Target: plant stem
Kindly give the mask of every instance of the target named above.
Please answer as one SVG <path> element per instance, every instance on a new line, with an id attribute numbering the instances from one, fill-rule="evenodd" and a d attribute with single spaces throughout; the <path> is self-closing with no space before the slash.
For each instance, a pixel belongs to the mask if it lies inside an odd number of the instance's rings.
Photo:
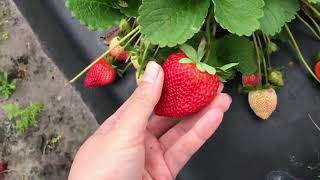
<path id="1" fill-rule="evenodd" d="M 317 29 L 318 33 L 320 33 L 320 26 L 319 25 L 313 17 L 306 13 L 305 13 L 308 17 L 313 23 L 314 25 Z"/>
<path id="2" fill-rule="evenodd" d="M 149 45 L 150 47 L 150 43 L 149 41 L 146 45 L 142 58 L 142 60 L 141 64 L 143 65 L 148 53 Z M 139 68 L 139 73 L 138 77 L 140 77 L 142 70 L 142 65 L 140 69 Z"/>
<path id="3" fill-rule="evenodd" d="M 261 65 L 260 55 L 259 48 L 257 42 L 257 40 L 254 32 L 252 35 L 256 51 L 257 57 L 258 72 L 259 77 L 261 77 L 261 69 L 260 65 Z"/>
<path id="4" fill-rule="evenodd" d="M 213 17 L 214 15 L 214 9 L 215 8 L 211 7 L 209 15 L 206 22 L 206 28 L 207 44 L 207 50 L 205 58 L 204 63 L 207 63 L 211 54 L 211 48 L 212 42 L 214 35 L 216 32 L 217 26 L 216 22 L 215 22 Z M 214 21 L 213 24 L 213 28 L 211 31 L 211 23 L 212 19 Z"/>
<path id="5" fill-rule="evenodd" d="M 127 64 L 123 70 L 122 69 L 122 73 L 123 73 L 129 68 L 132 63 L 133 62 L 131 62 L 127 63 Z"/>
<path id="6" fill-rule="evenodd" d="M 319 35 L 313 27 L 307 22 L 299 15 L 297 14 L 298 19 L 309 28 L 312 32 L 317 38 L 319 40 L 320 40 L 320 36 Z"/>
<path id="7" fill-rule="evenodd" d="M 320 81 L 309 66 L 306 61 L 296 41 L 288 25 L 285 25 L 286 31 L 287 31 L 289 36 L 292 43 L 292 45 L 298 56 L 298 58 L 308 71 L 316 80 L 316 81 L 320 83 Z"/>
<path id="8" fill-rule="evenodd" d="M 270 42 L 271 42 L 269 37 L 263 33 L 263 35 L 264 41 L 267 47 L 266 56 L 267 54 L 267 59 L 268 67 L 271 69 L 272 68 L 270 55 L 269 48 Z"/>
<path id="9" fill-rule="evenodd" d="M 303 0 L 301 1 L 306 5 L 316 14 L 318 19 L 320 19 L 320 12 L 309 3 L 307 1 Z"/>
<path id="10" fill-rule="evenodd" d="M 153 55 L 153 57 L 154 59 L 157 54 L 160 48 L 160 46 L 157 46 L 157 47 Z"/>
<path id="11" fill-rule="evenodd" d="M 125 49 L 136 36 L 140 34 L 140 31 L 137 31 L 127 42 L 123 47 Z M 125 62 L 127 62 L 129 59 L 130 57 L 129 54 Z M 115 60 L 118 59 L 119 55 L 120 56 L 120 54 L 118 55 L 114 58 Z"/>
<path id="12" fill-rule="evenodd" d="M 138 26 L 129 33 L 124 37 L 117 43 L 116 42 L 115 47 L 111 48 L 109 48 L 106 52 L 101 55 L 89 65 L 76 76 L 69 82 L 72 83 L 73 83 L 85 73 L 94 65 L 102 58 L 109 54 L 111 50 L 112 50 L 117 46 L 119 45 L 131 36 L 137 32 L 140 32 L 140 27 Z"/>
<path id="13" fill-rule="evenodd" d="M 267 86 L 269 83 L 268 74 L 266 62 L 265 58 L 264 53 L 262 55 L 262 61 L 264 69 L 265 79 Z M 263 46 L 262 45 L 259 35 L 257 35 L 258 44 L 259 46 L 260 52 L 263 52 Z"/>

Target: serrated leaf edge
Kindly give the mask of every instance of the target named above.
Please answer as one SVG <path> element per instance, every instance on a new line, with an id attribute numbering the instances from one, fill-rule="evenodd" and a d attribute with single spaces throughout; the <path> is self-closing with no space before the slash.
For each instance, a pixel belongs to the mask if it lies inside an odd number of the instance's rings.
<path id="1" fill-rule="evenodd" d="M 65 5 L 70 11 L 71 13 L 72 18 L 76 18 L 79 22 L 81 25 L 85 26 L 91 31 L 100 31 L 100 32 L 112 27 L 115 25 L 121 21 L 114 20 L 113 25 L 107 26 L 104 28 L 94 27 L 90 25 L 86 22 L 80 19 L 78 15 L 72 11 L 72 9 L 70 7 L 69 0 L 66 0 Z M 122 13 L 121 10 L 120 12 Z"/>

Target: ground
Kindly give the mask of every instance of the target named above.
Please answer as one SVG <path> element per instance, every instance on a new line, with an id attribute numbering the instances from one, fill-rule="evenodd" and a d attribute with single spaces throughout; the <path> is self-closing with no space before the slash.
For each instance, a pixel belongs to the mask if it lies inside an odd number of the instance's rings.
<path id="1" fill-rule="evenodd" d="M 11 77 L 18 78 L 16 92 L 7 100 L 0 98 L 0 106 L 12 102 L 17 102 L 25 106 L 32 102 L 44 104 L 45 109 L 41 115 L 39 127 L 30 129 L 26 134 L 20 135 L 16 133 L 14 122 L 9 121 L 2 109 L 0 107 L 0 159 L 5 160 L 8 164 L 10 172 L 0 176 L 0 180 L 34 179 L 59 180 L 67 179 L 68 173 L 74 156 L 80 145 L 98 126 L 93 115 L 84 103 L 78 93 L 68 82 L 59 70 L 43 51 L 35 36 L 25 20 L 17 10 L 14 4 L 9 0 L 0 0 L 0 71 L 9 71 Z M 46 146 L 46 142 L 57 135 L 62 137 L 57 144 L 50 146 Z"/>

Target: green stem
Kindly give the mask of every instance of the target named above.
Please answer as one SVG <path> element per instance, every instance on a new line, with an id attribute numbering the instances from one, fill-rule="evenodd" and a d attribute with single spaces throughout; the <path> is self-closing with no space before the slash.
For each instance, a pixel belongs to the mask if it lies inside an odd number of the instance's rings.
<path id="1" fill-rule="evenodd" d="M 160 46 L 157 46 L 157 47 L 153 55 L 153 58 L 155 58 L 160 48 Z"/>
<path id="2" fill-rule="evenodd" d="M 270 42 L 271 42 L 269 37 L 263 33 L 263 35 L 264 41 L 267 47 L 266 56 L 267 54 L 267 60 L 268 66 L 271 70 L 272 66 L 271 63 L 270 52 L 268 51 L 269 49 Z"/>
<path id="3" fill-rule="evenodd" d="M 304 24 L 306 25 L 304 26 L 307 26 L 310 30 L 318 39 L 319 40 L 320 40 L 320 36 L 319 35 L 313 27 L 307 22 L 299 15 L 297 14 L 298 19 Z"/>
<path id="4" fill-rule="evenodd" d="M 262 60 L 264 71 L 266 84 L 268 85 L 269 83 L 268 74 L 266 62 L 264 54 L 262 54 Z M 259 45 L 260 52 L 263 52 L 263 48 L 259 35 L 257 35 L 258 47 Z"/>
<path id="5" fill-rule="evenodd" d="M 320 26 L 319 25 L 313 17 L 306 13 L 305 13 L 308 17 L 313 23 L 314 25 L 317 29 L 318 33 L 320 33 Z"/>
<path id="6" fill-rule="evenodd" d="M 212 42 L 214 35 L 216 32 L 217 25 L 215 21 L 213 23 L 213 28 L 211 32 L 211 26 L 210 28 L 211 22 L 211 21 L 215 19 L 213 17 L 214 15 L 214 9 L 215 8 L 211 7 L 209 15 L 206 22 L 206 28 L 207 44 L 207 52 L 205 58 L 204 63 L 207 63 L 211 54 L 211 48 Z"/>
<path id="7" fill-rule="evenodd" d="M 117 43 L 116 42 L 115 47 L 111 48 L 109 48 L 106 52 L 101 55 L 89 65 L 76 76 L 69 82 L 72 83 L 73 83 L 85 73 L 93 66 L 102 58 L 109 54 L 111 50 L 112 50 L 117 46 L 119 45 L 127 39 L 132 35 L 139 31 L 140 31 L 140 27 L 138 26 L 129 33 L 124 37 Z"/>
<path id="8" fill-rule="evenodd" d="M 150 43 L 149 41 L 146 45 L 142 58 L 142 60 L 141 64 L 143 65 L 148 53 L 149 45 L 150 47 Z M 142 70 L 142 66 L 139 70 L 139 73 L 138 77 L 140 77 Z"/>
<path id="9" fill-rule="evenodd" d="M 136 36 L 140 34 L 140 31 L 137 31 L 128 41 L 123 47 L 125 49 Z M 130 56 L 128 56 L 125 62 L 127 62 L 129 60 Z M 118 55 L 117 56 L 115 59 L 118 59 L 118 56 L 120 56 L 120 54 Z"/>
<path id="10" fill-rule="evenodd" d="M 292 45 L 298 56 L 298 58 L 308 71 L 316 80 L 317 81 L 320 83 L 320 81 L 314 73 L 310 67 L 307 63 L 295 39 L 288 25 L 285 25 L 286 31 L 287 31 L 289 36 L 292 43 Z"/>
<path id="11" fill-rule="evenodd" d="M 318 16 L 316 17 L 320 19 L 320 12 L 309 3 L 307 1 L 303 0 L 301 1 L 310 8 L 310 9 Z"/>
<path id="12" fill-rule="evenodd" d="M 258 46 L 256 36 L 254 32 L 252 35 L 256 51 L 257 57 L 258 72 L 259 77 L 261 77 L 261 69 L 260 64 L 261 66 L 260 54 Z"/>
<path id="13" fill-rule="evenodd" d="M 127 70 L 130 66 L 132 63 L 133 62 L 131 62 L 127 63 L 127 64 L 123 70 L 121 70 L 123 74 L 126 70 L 127 72 Z"/>

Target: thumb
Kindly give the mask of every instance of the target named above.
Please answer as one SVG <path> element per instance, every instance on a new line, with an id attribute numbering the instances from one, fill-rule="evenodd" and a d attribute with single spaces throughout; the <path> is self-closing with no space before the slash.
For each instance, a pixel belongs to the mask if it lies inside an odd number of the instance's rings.
<path id="1" fill-rule="evenodd" d="M 147 124 L 149 118 L 152 113 L 155 106 L 159 100 L 161 95 L 163 84 L 164 74 L 162 69 L 160 65 L 152 61 L 148 63 L 142 80 L 138 87 L 132 95 L 127 101 L 123 110 L 118 117 L 120 119 L 117 124 L 118 127 L 121 128 L 121 131 L 128 132 L 133 136 L 134 134 L 139 135 L 145 131 Z"/>

